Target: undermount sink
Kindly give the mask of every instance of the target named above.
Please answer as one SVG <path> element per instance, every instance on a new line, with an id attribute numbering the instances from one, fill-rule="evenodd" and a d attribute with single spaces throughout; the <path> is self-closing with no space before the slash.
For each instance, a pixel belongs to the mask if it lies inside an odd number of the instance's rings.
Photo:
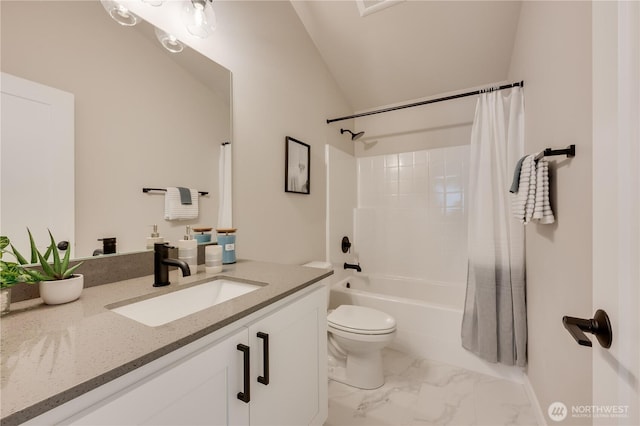
<path id="1" fill-rule="evenodd" d="M 114 312 L 149 326 L 159 326 L 184 317 L 258 289 L 260 285 L 239 282 L 223 279 L 217 279 L 183 289 L 111 309 Z"/>

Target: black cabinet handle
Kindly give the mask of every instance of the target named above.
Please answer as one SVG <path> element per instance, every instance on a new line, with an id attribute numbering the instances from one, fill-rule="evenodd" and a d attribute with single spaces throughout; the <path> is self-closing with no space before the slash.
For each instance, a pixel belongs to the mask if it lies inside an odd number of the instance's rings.
<path id="1" fill-rule="evenodd" d="M 244 392 L 238 392 L 237 398 L 246 403 L 250 402 L 250 347 L 243 344 L 238 344 L 237 347 L 238 350 L 243 352 L 244 363 L 244 373 L 243 382 Z"/>
<path id="2" fill-rule="evenodd" d="M 258 332 L 256 337 L 263 339 L 263 372 L 264 376 L 258 376 L 257 381 L 265 385 L 269 385 L 269 335 L 266 333 Z"/>

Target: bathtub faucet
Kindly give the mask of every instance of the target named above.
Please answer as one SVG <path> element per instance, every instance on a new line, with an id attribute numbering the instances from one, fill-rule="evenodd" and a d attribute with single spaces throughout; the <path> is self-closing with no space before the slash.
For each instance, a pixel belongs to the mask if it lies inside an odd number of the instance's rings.
<path id="1" fill-rule="evenodd" d="M 357 271 L 358 272 L 362 272 L 362 270 L 359 264 L 350 264 L 345 262 L 344 265 L 344 269 L 353 269 Z"/>

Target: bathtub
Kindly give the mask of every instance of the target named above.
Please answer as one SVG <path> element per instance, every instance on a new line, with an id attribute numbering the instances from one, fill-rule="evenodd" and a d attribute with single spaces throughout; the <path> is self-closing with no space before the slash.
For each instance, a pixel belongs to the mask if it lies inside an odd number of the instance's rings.
<path id="1" fill-rule="evenodd" d="M 466 287 L 465 283 L 441 283 L 409 278 L 367 275 L 336 270 L 330 289 L 329 308 L 333 309 L 340 305 L 349 304 L 370 307 L 388 313 L 396 319 L 397 327 L 396 337 L 389 347 L 414 356 L 433 360 L 501 378 L 522 382 L 524 373 L 518 368 L 485 362 L 462 347 L 460 335 Z"/>

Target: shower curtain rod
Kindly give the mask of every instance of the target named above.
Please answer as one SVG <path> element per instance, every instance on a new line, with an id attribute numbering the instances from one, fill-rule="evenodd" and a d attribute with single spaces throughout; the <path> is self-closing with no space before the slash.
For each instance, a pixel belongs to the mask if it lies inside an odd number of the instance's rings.
<path id="1" fill-rule="evenodd" d="M 453 95 L 443 97 L 404 105 L 386 108 L 384 109 L 361 113 L 353 115 L 326 120 L 327 124 L 334 122 L 355 118 L 393 111 L 408 108 L 419 106 L 466 97 L 471 96 L 478 95 L 485 92 L 491 91 L 508 89 L 514 87 L 524 87 L 524 81 L 523 81 L 513 83 L 500 86 L 496 88 L 489 88 Z"/>

